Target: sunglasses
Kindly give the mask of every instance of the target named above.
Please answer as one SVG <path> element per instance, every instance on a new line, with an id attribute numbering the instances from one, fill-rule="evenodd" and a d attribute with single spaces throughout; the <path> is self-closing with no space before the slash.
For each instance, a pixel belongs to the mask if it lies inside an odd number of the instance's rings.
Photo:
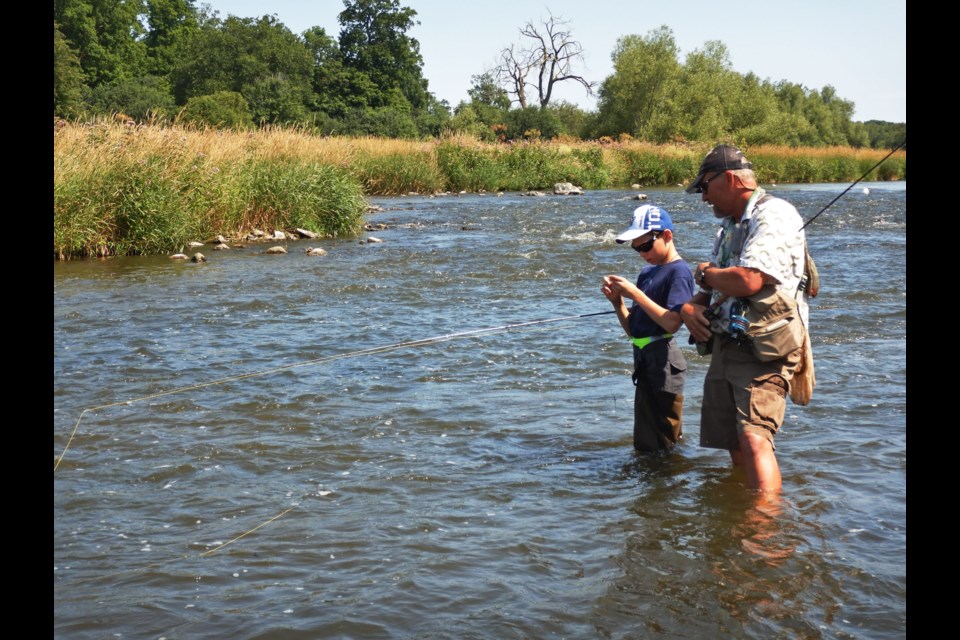
<path id="1" fill-rule="evenodd" d="M 727 171 L 722 171 L 708 180 L 703 181 L 700 186 L 701 193 L 708 193 L 708 186 L 710 182 L 725 174 Z"/>
<path id="2" fill-rule="evenodd" d="M 631 245 L 634 250 L 638 252 L 647 252 L 651 250 L 653 246 L 655 241 L 659 234 L 655 232 L 654 233 L 653 237 L 644 243 L 640 245 Z"/>

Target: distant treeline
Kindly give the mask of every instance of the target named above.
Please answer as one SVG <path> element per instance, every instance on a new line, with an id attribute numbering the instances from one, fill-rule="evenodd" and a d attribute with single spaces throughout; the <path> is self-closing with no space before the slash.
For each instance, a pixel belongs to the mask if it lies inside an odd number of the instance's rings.
<path id="1" fill-rule="evenodd" d="M 237 129 L 287 125 L 324 135 L 362 135 L 407 139 L 435 138 L 444 135 L 468 135 L 482 141 L 531 140 L 560 138 L 668 143 L 731 141 L 739 145 L 830 146 L 893 148 L 906 139 L 906 123 L 853 122 L 854 103 L 841 98 L 831 86 L 813 90 L 785 80 L 771 81 L 733 71 L 725 44 L 712 40 L 680 60 L 679 50 L 668 26 L 618 39 L 613 50 L 614 73 L 596 85 L 599 99 L 597 111 L 586 111 L 565 101 L 518 108 L 509 81 L 491 70 L 477 69 L 470 77 L 470 99 L 453 107 L 430 93 L 417 40 L 408 35 L 417 13 L 393 0 L 345 0 L 337 38 L 316 26 L 296 35 L 272 16 L 224 18 L 191 0 L 54 0 L 54 118 L 84 122 L 106 114 L 138 123 L 194 123 Z"/>
<path id="2" fill-rule="evenodd" d="M 423 141 L 376 138 L 320 137 L 305 129 L 265 126 L 255 133 L 188 126 L 147 126 L 116 123 L 82 124 L 60 123 L 54 131 L 54 257 L 61 258 L 182 252 L 190 241 L 203 241 L 219 233 L 233 239 L 257 228 L 267 231 L 306 228 L 327 237 L 355 237 L 361 230 L 366 206 L 365 195 L 390 195 L 416 192 L 425 195 L 476 192 L 542 190 L 549 193 L 556 182 L 570 182 L 587 190 L 690 183 L 709 145 L 655 145 L 643 142 L 548 142 L 484 143 L 466 135 Z M 844 147 L 799 148 L 760 146 L 745 148 L 761 182 L 848 182 L 860 177 L 886 155 L 885 151 Z M 906 153 L 900 150 L 866 177 L 870 180 L 906 180 Z"/>

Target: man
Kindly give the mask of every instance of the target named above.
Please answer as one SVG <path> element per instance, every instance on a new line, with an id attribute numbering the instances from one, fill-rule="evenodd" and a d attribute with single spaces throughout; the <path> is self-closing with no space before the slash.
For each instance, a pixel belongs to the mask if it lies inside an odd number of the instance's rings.
<path id="1" fill-rule="evenodd" d="M 781 475 L 775 454 L 774 437 L 783 421 L 790 383 L 803 355 L 803 345 L 775 359 L 759 359 L 748 339 L 743 339 L 745 300 L 766 287 L 794 300 L 804 329 L 807 325 L 806 291 L 799 295 L 805 267 L 805 240 L 803 223 L 796 209 L 786 201 L 769 196 L 758 185 L 750 163 L 738 148 L 720 144 L 707 154 L 688 193 L 702 193 L 702 200 L 712 205 L 715 216 L 722 219 L 710 261 L 698 264 L 694 277 L 701 290 L 680 308 L 681 318 L 698 344 L 710 343 L 712 357 L 704 382 L 704 394 L 701 409 L 701 446 L 728 449 L 734 464 L 744 466 L 749 487 L 765 492 L 778 492 L 781 487 Z"/>
<path id="2" fill-rule="evenodd" d="M 650 453 L 669 450 L 682 440 L 682 411 L 686 361 L 672 335 L 682 326 L 678 308 L 694 294 L 694 283 L 691 271 L 675 248 L 672 222 L 668 212 L 659 206 L 643 205 L 634 211 L 628 228 L 615 239 L 618 244 L 629 243 L 649 264 L 641 270 L 635 285 L 621 276 L 608 275 L 603 278 L 602 292 L 612 304 L 622 327 L 633 343 L 635 397 L 633 443 L 637 451 Z M 624 302 L 624 296 L 634 302 L 629 312 Z"/>

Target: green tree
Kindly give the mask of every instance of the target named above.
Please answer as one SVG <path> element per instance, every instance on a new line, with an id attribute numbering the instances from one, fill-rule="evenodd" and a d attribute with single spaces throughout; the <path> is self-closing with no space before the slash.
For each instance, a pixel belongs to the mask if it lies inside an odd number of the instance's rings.
<path id="1" fill-rule="evenodd" d="M 548 108 L 556 117 L 560 124 L 560 129 L 559 133 L 582 138 L 589 137 L 590 130 L 594 122 L 594 115 L 567 101 L 559 101 L 561 102 L 551 104 Z"/>
<path id="2" fill-rule="evenodd" d="M 893 149 L 906 142 L 906 123 L 897 123 L 875 120 L 870 120 L 862 123 L 868 137 L 868 143 L 871 148 Z"/>
<path id="3" fill-rule="evenodd" d="M 249 102 L 254 99 L 263 106 L 271 101 L 265 99 L 272 87 L 275 93 L 274 102 L 279 101 L 286 105 L 282 111 L 264 106 L 259 116 L 266 114 L 269 122 L 280 113 L 292 113 L 289 103 L 292 95 L 299 95 L 302 106 L 309 96 L 314 62 L 310 51 L 304 42 L 271 16 L 264 16 L 259 19 L 230 16 L 222 22 L 216 17 L 203 19 L 199 28 L 188 36 L 177 50 L 176 60 L 170 75 L 176 101 L 181 104 L 192 97 L 230 91 L 242 94 Z M 275 80 L 282 77 L 281 83 Z"/>
<path id="4" fill-rule="evenodd" d="M 468 91 L 468 95 L 471 99 L 471 104 L 474 108 L 481 107 L 488 107 L 500 112 L 508 110 L 511 106 L 511 102 L 507 91 L 497 85 L 491 72 L 486 72 L 479 75 L 475 75 L 470 78 L 474 82 Z"/>
<path id="5" fill-rule="evenodd" d="M 385 100 L 373 102 L 372 107 L 389 106 L 398 102 L 390 97 L 390 89 L 398 89 L 413 109 L 425 109 L 428 105 L 428 84 L 422 75 L 423 62 L 418 41 L 406 34 L 410 29 L 420 23 L 415 21 L 416 11 L 407 7 L 401 7 L 398 0 L 344 0 L 345 9 L 337 16 L 341 26 L 339 45 L 344 65 L 369 77 L 375 87 L 379 87 Z"/>
<path id="6" fill-rule="evenodd" d="M 448 131 L 473 136 L 482 141 L 493 141 L 498 138 L 492 126 L 504 124 L 510 109 L 511 101 L 506 91 L 497 84 L 491 71 L 472 76 L 472 86 L 468 91 L 469 101 L 462 101 L 454 110 L 454 114 L 448 124 Z"/>
<path id="7" fill-rule="evenodd" d="M 851 146 L 860 148 L 870 146 L 870 142 L 869 133 L 864 124 L 859 122 L 847 121 L 845 124 L 848 143 Z"/>
<path id="8" fill-rule="evenodd" d="M 592 134 L 615 136 L 624 133 L 655 143 L 684 140 L 706 142 L 729 140 L 744 144 L 777 144 L 815 146 L 827 144 L 860 146 L 868 143 L 869 135 L 864 127 L 852 121 L 853 103 L 839 97 L 833 87 L 827 86 L 820 91 L 809 91 L 795 83 L 761 81 L 753 74 L 741 75 L 733 70 L 726 45 L 719 41 L 709 41 L 701 48 L 690 53 L 682 65 L 677 60 L 678 51 L 669 27 L 662 26 L 643 37 L 628 35 L 619 40 L 613 54 L 614 73 L 602 82 L 595 124 L 586 125 Z"/>
<path id="9" fill-rule="evenodd" d="M 421 137 L 425 136 L 432 137 L 437 137 L 446 129 L 452 117 L 450 107 L 446 100 L 437 100 L 433 94 L 428 94 L 428 102 L 425 109 L 418 109 L 413 112 L 413 118 Z"/>
<path id="10" fill-rule="evenodd" d="M 727 48 L 721 41 L 707 41 L 703 47 L 688 54 L 680 75 L 680 82 L 675 84 L 677 110 L 674 126 L 664 128 L 656 134 L 658 143 L 668 139 L 687 140 L 723 140 L 728 138 L 733 128 L 732 121 L 739 108 L 735 93 L 740 83 L 739 75 L 733 72 Z"/>
<path id="11" fill-rule="evenodd" d="M 184 41 L 199 28 L 198 12 L 195 6 L 195 0 L 146 0 L 147 12 L 146 16 L 147 30 L 143 40 L 147 47 L 149 60 L 149 70 L 152 75 L 166 76 L 174 66 L 177 46 Z"/>
<path id="12" fill-rule="evenodd" d="M 341 119 L 354 110 L 364 110 L 383 101 L 378 95 L 380 90 L 368 75 L 345 64 L 338 43 L 320 27 L 313 27 L 302 34 L 304 41 L 313 58 L 314 63 L 311 83 L 312 93 L 309 103 L 312 111 L 321 113 L 336 119 Z"/>
<path id="13" fill-rule="evenodd" d="M 808 141 L 816 139 L 816 129 L 800 114 L 779 111 L 775 111 L 765 122 L 738 129 L 732 137 L 737 143 L 745 146 L 765 144 L 782 145 L 795 147 L 809 145 Z"/>
<path id="14" fill-rule="evenodd" d="M 307 110 L 304 105 L 305 97 L 303 87 L 292 82 L 283 74 L 277 74 L 259 78 L 250 85 L 245 85 L 245 90 L 254 121 L 260 123 L 272 123 L 276 124 L 301 122 L 305 120 L 307 115 Z"/>
<path id="15" fill-rule="evenodd" d="M 481 124 L 489 129 L 492 125 L 505 122 L 505 118 L 510 109 L 511 101 L 506 91 L 497 85 L 491 73 L 487 72 L 479 75 L 472 76 L 473 84 L 467 93 L 470 98 L 469 106 Z"/>
<path id="16" fill-rule="evenodd" d="M 741 77 L 735 88 L 735 94 L 732 99 L 736 109 L 729 113 L 731 128 L 737 132 L 735 139 L 740 145 L 747 146 L 759 144 L 786 144 L 782 141 L 783 133 L 775 124 L 779 114 L 776 96 L 770 83 L 761 80 L 752 72 Z"/>
<path id="17" fill-rule="evenodd" d="M 680 81 L 682 69 L 678 59 L 678 48 L 670 28 L 665 25 L 649 32 L 647 36 L 628 35 L 619 39 L 612 55 L 614 74 L 605 79 L 599 88 L 598 117 L 598 134 L 614 136 L 627 132 L 637 138 L 658 142 L 666 142 L 674 132 L 678 108 L 676 102 L 677 86 Z"/>
<path id="18" fill-rule="evenodd" d="M 147 75 L 147 46 L 141 39 L 145 30 L 140 18 L 145 6 L 143 0 L 54 0 L 54 19 L 63 35 L 76 53 L 87 84 L 91 86 Z"/>
<path id="19" fill-rule="evenodd" d="M 54 21 L 54 117 L 73 118 L 79 116 L 83 106 L 82 91 L 84 87 L 82 71 L 77 56 L 59 29 L 57 23 Z"/>
<path id="20" fill-rule="evenodd" d="M 803 115 L 813 126 L 817 133 L 814 145 L 836 145 L 841 143 L 842 132 L 836 130 L 836 122 L 827 102 L 830 96 L 822 96 L 817 90 L 812 90 L 807 96 L 804 102 Z"/>
<path id="21" fill-rule="evenodd" d="M 447 123 L 444 133 L 458 134 L 471 136 L 483 141 L 493 141 L 495 137 L 489 125 L 482 122 L 469 102 L 463 101 L 454 109 L 453 117 Z"/>
<path id="22" fill-rule="evenodd" d="M 518 108 L 512 110 L 507 114 L 505 123 L 507 126 L 506 135 L 508 139 L 517 140 L 536 138 L 548 139 L 552 138 L 560 133 L 562 125 L 556 113 L 547 108 L 532 106 L 525 109 Z"/>
<path id="23" fill-rule="evenodd" d="M 819 97 L 829 113 L 829 120 L 833 135 L 829 140 L 824 136 L 825 144 L 845 145 L 861 147 L 868 145 L 868 139 L 865 131 L 862 127 L 858 127 L 852 120 L 855 109 L 854 103 L 839 97 L 834 87 L 826 84 L 819 93 Z"/>
<path id="24" fill-rule="evenodd" d="M 339 128 L 335 133 L 346 135 L 361 135 L 394 138 L 417 138 L 421 134 L 409 110 L 383 107 L 378 108 L 357 109 L 348 112 L 344 118 L 339 121 Z"/>

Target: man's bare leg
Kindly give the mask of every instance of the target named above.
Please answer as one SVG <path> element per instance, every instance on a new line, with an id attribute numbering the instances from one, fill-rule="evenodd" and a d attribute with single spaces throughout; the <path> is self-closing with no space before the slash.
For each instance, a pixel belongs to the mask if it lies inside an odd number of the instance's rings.
<path id="1" fill-rule="evenodd" d="M 735 466 L 743 465 L 747 476 L 748 487 L 765 492 L 780 492 L 782 484 L 781 475 L 772 444 L 766 439 L 759 435 L 751 433 L 743 433 L 738 436 L 740 444 L 740 450 L 730 450 L 731 458 Z"/>

